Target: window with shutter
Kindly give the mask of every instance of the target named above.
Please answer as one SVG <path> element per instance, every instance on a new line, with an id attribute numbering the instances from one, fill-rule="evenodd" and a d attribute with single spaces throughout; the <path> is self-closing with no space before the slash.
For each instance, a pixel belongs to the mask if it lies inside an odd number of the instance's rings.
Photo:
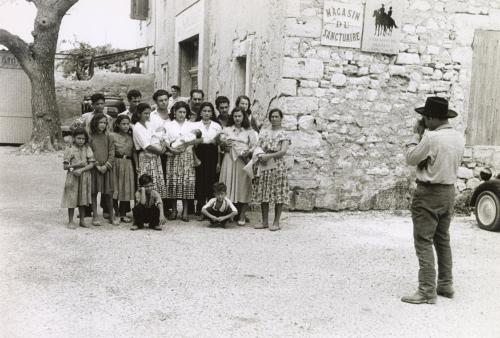
<path id="1" fill-rule="evenodd" d="M 138 20 L 145 20 L 148 18 L 149 6 L 149 0 L 131 0 L 131 13 L 130 15 L 131 19 Z"/>

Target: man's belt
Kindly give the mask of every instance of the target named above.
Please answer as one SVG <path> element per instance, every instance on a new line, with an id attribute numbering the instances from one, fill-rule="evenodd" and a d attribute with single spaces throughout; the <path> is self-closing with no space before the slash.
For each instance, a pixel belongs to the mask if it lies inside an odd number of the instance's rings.
<path id="1" fill-rule="evenodd" d="M 416 180 L 416 182 L 418 185 L 427 186 L 441 186 L 445 187 L 452 186 L 455 184 L 450 184 L 434 183 L 427 181 Z"/>

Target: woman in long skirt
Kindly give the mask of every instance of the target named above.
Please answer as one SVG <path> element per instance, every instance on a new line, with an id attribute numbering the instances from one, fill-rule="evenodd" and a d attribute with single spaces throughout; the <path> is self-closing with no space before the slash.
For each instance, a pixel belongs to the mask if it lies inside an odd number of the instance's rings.
<path id="1" fill-rule="evenodd" d="M 189 145 L 178 149 L 169 149 L 170 153 L 168 157 L 166 166 L 167 170 L 166 180 L 167 192 L 167 198 L 171 201 L 172 211 L 168 219 L 173 220 L 177 218 L 177 199 L 182 200 L 183 208 L 181 219 L 186 222 L 189 222 L 188 211 L 188 201 L 195 199 L 195 168 L 193 152 L 193 146 Z M 166 137 L 167 141 L 171 143 L 182 136 L 192 132 L 192 130 L 197 129 L 197 124 L 187 120 L 191 112 L 188 104 L 183 101 L 179 101 L 174 104 L 170 117 L 172 121 L 169 125 Z"/>
<path id="2" fill-rule="evenodd" d="M 201 163 L 196 169 L 196 190 L 195 194 L 197 201 L 196 213 L 201 215 L 199 219 L 203 221 L 204 217 L 201 213 L 201 209 L 209 199 L 213 197 L 213 186 L 217 179 L 218 172 L 219 154 L 218 147 L 216 143 L 216 139 L 222 129 L 219 123 L 215 122 L 214 109 L 213 105 L 209 102 L 203 102 L 200 107 L 201 120 L 197 123 L 197 127 L 202 133 L 202 142 L 195 147 L 196 154 Z"/>
<path id="3" fill-rule="evenodd" d="M 163 172 L 159 155 L 164 154 L 168 148 L 160 146 L 160 143 L 153 143 L 152 133 L 150 129 L 148 128 L 151 109 L 149 105 L 145 103 L 140 103 L 137 108 L 132 118 L 132 122 L 134 123 L 133 134 L 134 145 L 138 153 L 138 166 L 136 169 L 139 177 L 143 174 L 147 174 L 151 176 L 153 180 L 153 189 L 158 192 L 164 200 L 167 196 Z"/>
<path id="4" fill-rule="evenodd" d="M 247 207 L 252 195 L 251 178 L 244 172 L 243 168 L 249 160 L 252 153 L 256 146 L 258 139 L 257 133 L 250 128 L 250 124 L 246 115 L 241 108 L 234 108 L 230 116 L 227 127 L 223 129 L 221 137 L 221 145 L 225 152 L 221 167 L 219 181 L 226 184 L 228 193 L 227 197 L 236 204 L 239 212 L 239 220 L 237 224 L 244 227 Z"/>
<path id="5" fill-rule="evenodd" d="M 254 228 L 261 229 L 269 227 L 269 230 L 274 231 L 281 229 L 279 223 L 283 205 L 289 203 L 289 194 L 288 173 L 285 161 L 283 157 L 287 152 L 290 140 L 286 133 L 281 126 L 283 115 L 281 109 L 272 109 L 269 113 L 268 117 L 271 123 L 271 129 L 267 129 L 261 130 L 259 137 L 259 147 L 265 152 L 258 157 L 258 166 L 257 175 L 254 180 L 253 196 L 255 201 L 261 203 L 262 221 L 262 225 L 255 225 Z M 270 202 L 275 205 L 274 221 L 272 225 L 268 225 L 268 215 Z"/>

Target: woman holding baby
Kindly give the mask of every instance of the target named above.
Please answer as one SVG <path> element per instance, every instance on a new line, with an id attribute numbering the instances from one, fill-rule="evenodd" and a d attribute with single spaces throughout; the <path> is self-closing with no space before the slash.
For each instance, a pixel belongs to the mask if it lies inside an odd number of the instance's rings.
<path id="1" fill-rule="evenodd" d="M 138 175 L 147 174 L 152 177 L 154 188 L 164 200 L 167 196 L 163 172 L 159 155 L 165 154 L 167 148 L 160 143 L 160 140 L 154 138 L 150 128 L 149 128 L 151 108 L 148 104 L 140 102 L 132 116 L 132 123 L 134 123 L 133 136 L 133 140 L 135 148 L 138 153 L 138 162 L 136 165 L 136 170 Z"/>
<path id="2" fill-rule="evenodd" d="M 241 108 L 238 107 L 233 109 L 229 118 L 227 127 L 224 128 L 220 138 L 221 147 L 224 152 L 224 156 L 221 167 L 219 181 L 225 183 L 227 187 L 227 197 L 236 204 L 239 212 L 239 219 L 237 224 L 241 226 L 245 225 L 245 215 L 248 205 L 252 197 L 252 179 L 245 173 L 243 169 L 250 159 L 252 153 L 257 145 L 258 139 L 257 133 L 250 127 L 250 123 L 246 114 Z"/>
<path id="3" fill-rule="evenodd" d="M 193 152 L 193 145 L 201 142 L 203 138 L 189 138 L 200 127 L 196 124 L 188 120 L 191 113 L 189 105 L 183 101 L 178 101 L 173 105 L 170 115 L 171 122 L 168 126 L 164 141 L 167 142 L 171 152 L 167 158 L 166 169 L 166 177 L 167 197 L 171 202 L 172 211 L 169 217 L 170 221 L 177 219 L 177 200 L 181 198 L 183 206 L 181 219 L 186 222 L 189 222 L 188 211 L 188 200 L 193 200 L 195 197 L 195 158 Z M 175 144 L 182 144 L 176 147 Z"/>

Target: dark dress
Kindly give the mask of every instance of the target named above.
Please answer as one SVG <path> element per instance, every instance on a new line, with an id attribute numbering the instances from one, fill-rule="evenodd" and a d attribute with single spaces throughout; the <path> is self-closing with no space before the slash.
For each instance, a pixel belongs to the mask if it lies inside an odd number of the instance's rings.
<path id="1" fill-rule="evenodd" d="M 218 147 L 215 142 L 216 136 L 223 130 L 217 122 L 211 121 L 208 128 L 204 125 L 202 121 L 198 121 L 198 126 L 202 133 L 203 143 L 197 145 L 195 149 L 196 155 L 202 164 L 196 167 L 195 196 L 196 199 L 203 204 L 197 207 L 201 210 L 201 206 L 207 202 L 213 195 L 213 186 L 218 180 L 217 166 L 218 160 Z"/>
<path id="2" fill-rule="evenodd" d="M 102 166 L 109 162 L 113 167 L 114 163 L 114 151 L 115 153 L 113 138 L 108 134 L 91 134 L 90 144 L 96 161 L 96 166 Z M 103 194 L 113 194 L 113 173 L 112 169 L 109 169 L 103 174 L 98 171 L 96 167 L 94 167 L 91 172 L 92 176 L 92 186 L 91 188 L 92 194 L 102 193 Z"/>

